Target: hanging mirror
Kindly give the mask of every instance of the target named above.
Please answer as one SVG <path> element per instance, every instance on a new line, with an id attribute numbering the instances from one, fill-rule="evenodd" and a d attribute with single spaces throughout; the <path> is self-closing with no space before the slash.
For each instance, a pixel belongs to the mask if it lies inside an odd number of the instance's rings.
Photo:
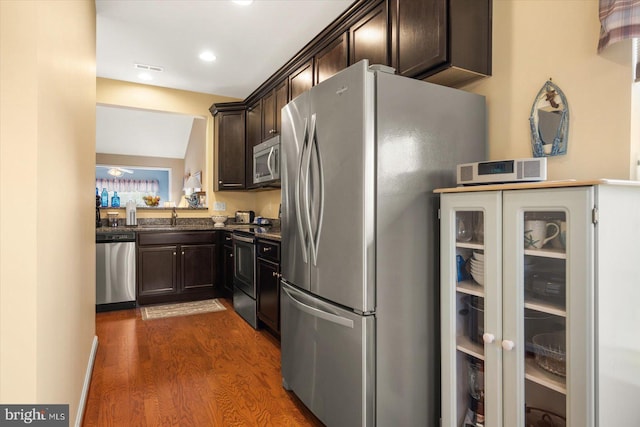
<path id="1" fill-rule="evenodd" d="M 530 123 L 533 153 L 534 157 L 540 157 L 561 155 L 566 154 L 568 141 L 569 119 L 569 110 L 567 101 L 565 96 L 558 86 L 553 83 L 550 78 L 543 86 L 538 93 L 533 103 L 530 118 Z"/>

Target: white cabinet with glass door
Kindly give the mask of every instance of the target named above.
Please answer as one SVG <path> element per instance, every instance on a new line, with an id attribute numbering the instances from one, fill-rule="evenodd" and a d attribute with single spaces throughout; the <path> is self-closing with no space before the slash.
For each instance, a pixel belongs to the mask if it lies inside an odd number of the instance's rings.
<path id="1" fill-rule="evenodd" d="M 438 190 L 442 194 L 441 217 L 442 426 L 574 426 L 640 425 L 640 414 L 634 402 L 640 391 L 640 311 L 636 309 L 640 296 L 640 262 L 624 258 L 640 255 L 640 186 L 620 182 L 592 181 L 475 187 Z"/>

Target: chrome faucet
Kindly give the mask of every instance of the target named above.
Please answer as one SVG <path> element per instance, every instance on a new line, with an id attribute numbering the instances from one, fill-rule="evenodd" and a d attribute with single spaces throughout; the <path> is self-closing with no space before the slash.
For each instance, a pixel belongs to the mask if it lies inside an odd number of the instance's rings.
<path id="1" fill-rule="evenodd" d="M 177 224 L 177 219 L 178 217 L 175 206 L 172 211 L 171 220 L 171 226 L 176 226 Z"/>

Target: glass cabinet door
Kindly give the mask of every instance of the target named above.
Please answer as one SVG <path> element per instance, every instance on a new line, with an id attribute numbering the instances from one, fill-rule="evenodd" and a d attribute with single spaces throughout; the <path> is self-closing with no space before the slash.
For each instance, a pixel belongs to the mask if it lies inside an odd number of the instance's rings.
<path id="1" fill-rule="evenodd" d="M 588 366 L 593 357 L 593 348 L 588 332 L 593 321 L 593 302 L 585 267 L 589 267 L 593 236 L 589 199 L 592 191 L 588 188 L 506 191 L 503 196 L 504 204 L 503 313 L 504 317 L 502 346 L 504 362 L 504 388 L 505 426 L 586 426 L 593 403 L 588 396 L 591 390 Z"/>
<path id="2" fill-rule="evenodd" d="M 500 353 L 493 344 L 500 336 L 501 309 L 500 258 L 499 193 L 488 194 L 443 195 L 441 208 L 442 242 L 442 277 L 441 286 L 443 338 L 442 344 L 443 426 L 500 426 L 502 417 L 500 399 L 501 375 L 500 366 Z"/>

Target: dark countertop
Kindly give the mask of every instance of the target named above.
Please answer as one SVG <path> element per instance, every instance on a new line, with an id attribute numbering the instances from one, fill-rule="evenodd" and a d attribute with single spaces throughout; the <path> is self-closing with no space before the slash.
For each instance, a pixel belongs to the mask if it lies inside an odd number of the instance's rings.
<path id="1" fill-rule="evenodd" d="M 225 225 L 225 227 L 216 227 L 212 224 L 181 224 L 174 226 L 167 224 L 144 224 L 136 226 L 126 226 L 120 225 L 116 227 L 112 227 L 104 226 L 96 228 L 96 232 L 104 233 L 130 231 L 138 233 L 143 232 L 176 232 L 199 231 L 226 231 L 231 232 L 235 230 L 242 230 L 253 233 L 256 237 L 280 241 L 281 235 L 279 227 L 259 227 L 254 224 L 255 230 L 248 230 L 249 225 Z"/>

